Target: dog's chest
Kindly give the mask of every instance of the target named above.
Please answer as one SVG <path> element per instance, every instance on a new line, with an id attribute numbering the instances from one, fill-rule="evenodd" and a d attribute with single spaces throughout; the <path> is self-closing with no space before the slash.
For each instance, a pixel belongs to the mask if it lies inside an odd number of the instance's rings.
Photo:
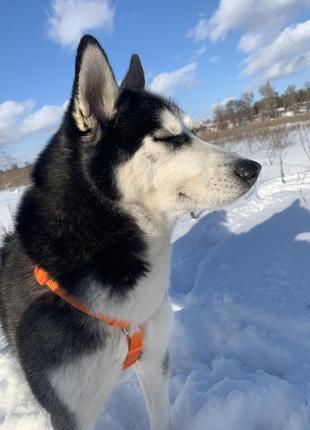
<path id="1" fill-rule="evenodd" d="M 109 396 L 121 372 L 123 362 L 127 352 L 127 341 L 126 336 L 119 335 L 118 331 L 114 328 L 110 330 L 103 347 L 94 352 L 77 357 L 71 362 L 55 368 L 50 374 L 50 381 L 60 399 L 77 418 L 81 427 L 87 429 L 92 427 L 94 417 L 98 415 L 103 403 Z"/>
<path id="2" fill-rule="evenodd" d="M 158 308 L 163 301 L 168 289 L 169 283 L 171 249 L 169 241 L 165 240 L 166 241 L 157 243 L 150 249 L 148 260 L 150 269 L 148 273 L 140 278 L 129 292 L 123 295 L 112 294 L 107 289 L 103 289 L 101 285 L 95 282 L 91 283 L 87 289 L 88 293 L 85 299 L 89 305 L 93 310 L 107 315 L 115 319 L 126 320 L 133 326 L 145 322 Z"/>
<path id="3" fill-rule="evenodd" d="M 142 279 L 137 283 L 132 299 L 135 303 L 135 307 L 137 314 L 137 319 L 140 315 L 141 320 L 143 321 L 153 314 L 162 302 L 169 286 L 170 264 L 170 245 L 162 248 L 155 253 L 150 258 L 150 271 L 147 276 Z"/>

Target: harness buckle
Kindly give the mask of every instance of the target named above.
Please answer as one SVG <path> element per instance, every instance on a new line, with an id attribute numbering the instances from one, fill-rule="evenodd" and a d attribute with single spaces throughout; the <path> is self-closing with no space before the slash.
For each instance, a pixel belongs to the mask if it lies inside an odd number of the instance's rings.
<path id="1" fill-rule="evenodd" d="M 122 330 L 124 334 L 128 337 L 130 336 L 130 334 L 128 330 L 128 328 L 124 327 L 123 326 Z"/>

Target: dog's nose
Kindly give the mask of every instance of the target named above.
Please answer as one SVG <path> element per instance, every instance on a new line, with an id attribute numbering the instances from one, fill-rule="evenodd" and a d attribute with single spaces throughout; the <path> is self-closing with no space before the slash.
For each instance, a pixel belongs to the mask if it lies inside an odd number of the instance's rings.
<path id="1" fill-rule="evenodd" d="M 242 159 L 244 160 L 238 160 L 235 165 L 234 168 L 234 173 L 243 180 L 245 180 L 251 187 L 255 183 L 260 173 L 262 166 L 258 163 L 254 161 L 246 159 Z"/>

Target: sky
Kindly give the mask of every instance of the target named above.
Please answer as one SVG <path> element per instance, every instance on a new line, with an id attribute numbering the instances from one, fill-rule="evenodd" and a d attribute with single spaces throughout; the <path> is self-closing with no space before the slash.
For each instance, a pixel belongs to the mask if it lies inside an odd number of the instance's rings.
<path id="1" fill-rule="evenodd" d="M 310 78 L 310 0 L 195 0 L 191 1 L 181 0 L 30 0 L 24 1 L 12 0 L 1 5 L 0 28 L 0 48 L 2 56 L 0 66 L 0 147 L 17 160 L 32 161 L 52 133 L 57 129 L 70 94 L 73 78 L 75 51 L 81 35 L 89 33 L 97 37 L 108 55 L 117 79 L 121 80 L 127 69 L 131 54 L 135 52 L 141 56 L 149 88 L 175 99 L 182 109 L 198 121 L 212 114 L 212 108 L 219 102 L 238 97 L 245 91 L 253 91 L 256 96 L 260 85 L 269 79 L 277 91 L 283 92 L 289 83 L 301 88 Z"/>

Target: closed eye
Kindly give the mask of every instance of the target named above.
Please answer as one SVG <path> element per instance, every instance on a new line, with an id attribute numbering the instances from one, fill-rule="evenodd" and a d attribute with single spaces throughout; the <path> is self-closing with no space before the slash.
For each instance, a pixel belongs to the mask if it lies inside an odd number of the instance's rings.
<path id="1" fill-rule="evenodd" d="M 160 141 L 165 142 L 172 145 L 175 148 L 182 146 L 182 145 L 190 143 L 191 139 L 189 135 L 185 133 L 181 133 L 183 134 L 175 135 L 166 135 L 159 137 L 154 136 L 154 140 L 156 141 Z"/>

